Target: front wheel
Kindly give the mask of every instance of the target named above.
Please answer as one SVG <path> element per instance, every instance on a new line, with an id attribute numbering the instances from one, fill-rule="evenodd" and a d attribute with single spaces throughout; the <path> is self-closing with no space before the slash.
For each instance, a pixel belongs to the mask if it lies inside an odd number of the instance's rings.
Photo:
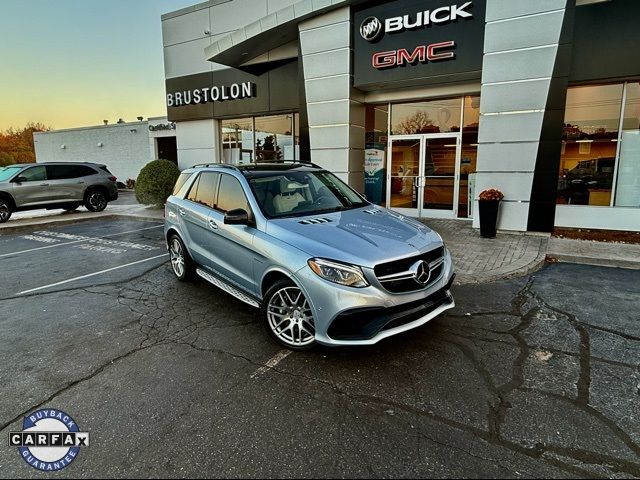
<path id="1" fill-rule="evenodd" d="M 315 345 L 315 324 L 309 303 L 303 292 L 292 282 L 287 280 L 281 280 L 268 289 L 262 305 L 262 314 L 266 330 L 276 342 L 288 349 L 298 351 L 310 349 Z"/>
<path id="2" fill-rule="evenodd" d="M 84 204 L 87 209 L 92 212 L 100 212 L 104 210 L 107 206 L 108 201 L 105 193 L 100 190 L 94 190 L 89 192 L 86 196 Z"/>
<path id="3" fill-rule="evenodd" d="M 12 212 L 11 205 L 6 200 L 2 199 L 0 199 L 0 223 L 4 223 L 9 220 L 10 216 L 11 218 Z"/>

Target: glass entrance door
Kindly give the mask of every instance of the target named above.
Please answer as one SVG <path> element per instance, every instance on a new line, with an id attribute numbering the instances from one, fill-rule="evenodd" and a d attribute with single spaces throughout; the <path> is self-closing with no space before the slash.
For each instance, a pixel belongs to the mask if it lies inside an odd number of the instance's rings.
<path id="1" fill-rule="evenodd" d="M 406 216 L 436 218 L 457 218 L 459 184 L 461 143 L 459 134 L 427 134 L 414 136 L 391 136 L 390 141 L 390 165 L 387 182 L 387 206 Z"/>

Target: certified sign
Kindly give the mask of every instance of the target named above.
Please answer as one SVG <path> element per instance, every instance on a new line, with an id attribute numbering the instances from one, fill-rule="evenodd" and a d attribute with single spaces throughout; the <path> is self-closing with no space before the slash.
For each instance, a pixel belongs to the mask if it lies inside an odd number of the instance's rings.
<path id="1" fill-rule="evenodd" d="M 89 446 L 89 432 L 81 432 L 72 417 L 62 411 L 55 409 L 41 409 L 24 418 L 22 431 L 9 433 L 9 446 L 17 447 L 21 457 L 32 467 L 45 472 L 62 470 L 75 460 L 81 447 Z"/>

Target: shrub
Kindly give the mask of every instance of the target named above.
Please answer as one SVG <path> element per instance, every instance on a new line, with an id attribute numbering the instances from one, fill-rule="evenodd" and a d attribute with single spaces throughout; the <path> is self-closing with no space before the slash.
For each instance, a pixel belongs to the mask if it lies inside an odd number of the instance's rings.
<path id="1" fill-rule="evenodd" d="M 140 172 L 136 181 L 135 190 L 136 198 L 139 203 L 161 207 L 164 205 L 167 199 L 171 194 L 180 173 L 178 167 L 172 162 L 165 160 L 154 160 L 146 165 Z"/>

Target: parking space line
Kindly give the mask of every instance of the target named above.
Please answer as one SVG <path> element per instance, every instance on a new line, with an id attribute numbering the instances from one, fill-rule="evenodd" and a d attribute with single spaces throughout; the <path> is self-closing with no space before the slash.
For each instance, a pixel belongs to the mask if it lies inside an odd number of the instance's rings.
<path id="1" fill-rule="evenodd" d="M 168 257 L 167 253 L 160 255 L 119 266 L 77 277 L 55 283 L 40 287 L 28 290 L 23 291 L 16 294 L 17 296 L 35 292 L 57 286 L 98 275 L 121 269 L 136 265 L 142 263 L 157 259 L 163 257 L 169 258 Z"/>
<path id="2" fill-rule="evenodd" d="M 283 360 L 292 353 L 292 351 L 284 349 L 280 351 L 255 372 L 251 375 L 250 379 L 254 379 L 265 373 L 269 370 L 273 369 Z"/>
<path id="3" fill-rule="evenodd" d="M 128 231 L 105 235 L 101 237 L 89 237 L 79 240 L 72 241 L 68 242 L 60 243 L 39 247 L 24 250 L 10 253 L 0 254 L 0 258 L 8 256 L 15 255 L 57 247 L 67 245 L 90 241 L 94 239 L 101 239 L 106 238 L 133 233 L 135 233 L 152 229 L 160 228 L 164 226 L 163 224 L 150 227 L 140 229 Z"/>

